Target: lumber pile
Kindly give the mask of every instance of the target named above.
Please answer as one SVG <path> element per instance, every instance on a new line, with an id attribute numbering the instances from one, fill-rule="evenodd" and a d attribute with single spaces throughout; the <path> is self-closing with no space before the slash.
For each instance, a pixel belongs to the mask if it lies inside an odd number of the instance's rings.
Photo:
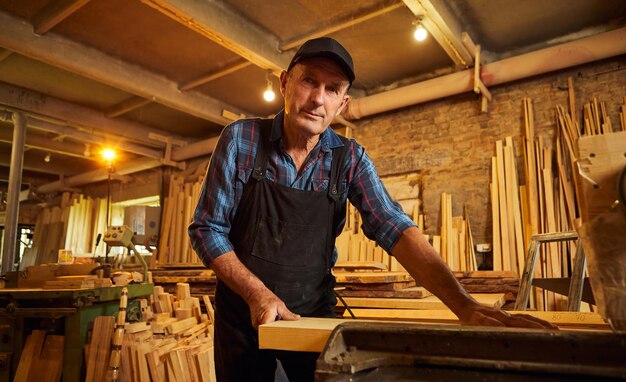
<path id="1" fill-rule="evenodd" d="M 215 291 L 217 279 L 213 271 L 202 266 L 202 268 L 175 269 L 173 268 L 168 269 L 162 268 L 151 271 L 154 283 L 162 287 L 165 292 L 176 293 L 177 283 L 187 283 L 190 287 L 190 294 L 195 297 L 200 297 L 204 295 L 208 295 L 212 297 L 215 295 Z"/>
<path id="2" fill-rule="evenodd" d="M 26 250 L 19 268 L 24 270 L 27 266 L 57 262 L 58 249 L 71 249 L 73 254 L 93 253 L 98 234 L 103 234 L 106 229 L 106 199 L 85 197 L 79 194 L 71 194 L 66 192 L 62 194 L 60 206 L 44 207 L 37 217 L 34 231 L 32 247 Z M 97 256 L 105 256 L 105 245 L 99 245 L 96 252 Z"/>
<path id="3" fill-rule="evenodd" d="M 209 296 L 201 296 L 206 311 L 202 314 L 200 298 L 191 297 L 189 284 L 179 283 L 175 294 L 165 292 L 162 287 L 156 286 L 150 302 L 144 299 L 140 300 L 142 320 L 138 322 L 125 323 L 121 342 L 119 380 L 131 382 L 156 381 L 215 381 L 213 353 L 213 329 L 214 315 Z M 110 347 L 115 325 L 115 317 L 96 317 L 92 340 L 87 352 L 87 381 L 98 381 L 103 380 L 109 360 L 104 358 L 101 362 L 97 362 L 98 355 L 92 350 L 103 348 L 107 345 L 109 350 L 103 350 L 102 354 L 111 354 Z M 104 334 L 97 330 L 104 327 Z"/>
<path id="4" fill-rule="evenodd" d="M 442 193 L 441 198 L 441 236 L 433 236 L 432 244 L 434 248 L 453 271 L 474 271 L 478 269 L 476 258 L 473 238 L 467 209 L 464 206 L 464 211 L 463 216 L 452 216 L 452 194 Z"/>
<path id="5" fill-rule="evenodd" d="M 201 264 L 200 259 L 196 255 L 193 250 L 187 233 L 187 229 L 192 220 L 196 205 L 200 196 L 202 185 L 202 177 L 187 182 L 184 176 L 173 176 L 170 179 L 168 192 L 164 200 L 157 257 L 153 256 L 153 260 L 150 265 L 151 268 L 171 264 L 183 265 L 194 264 Z"/>
<path id="6" fill-rule="evenodd" d="M 338 254 L 338 261 L 342 263 L 377 263 L 382 264 L 391 271 L 405 271 L 393 256 L 389 256 L 376 242 L 366 237 L 361 227 L 362 219 L 357 209 L 347 202 L 346 223 L 342 232 L 336 239 L 336 246 Z M 381 178 L 391 197 L 400 204 L 405 213 L 411 217 L 422 230 L 424 218 L 420 212 L 421 204 L 419 197 L 419 189 L 420 177 L 416 172 L 402 175 L 390 176 Z"/>
<path id="7" fill-rule="evenodd" d="M 493 230 L 493 260 L 494 270 L 511 271 L 521 275 L 523 271 L 526 252 L 529 246 L 531 236 L 535 234 L 561 232 L 573 230 L 579 225 L 581 215 L 586 209 L 581 196 L 581 181 L 578 175 L 578 139 L 587 136 L 609 134 L 626 129 L 626 120 L 624 116 L 626 102 L 621 106 L 619 126 L 613 126 L 609 113 L 609 106 L 595 98 L 582 106 L 582 113 L 577 113 L 573 79 L 568 78 L 569 95 L 568 110 L 560 105 L 556 106 L 556 135 L 550 140 L 536 134 L 534 120 L 532 99 L 528 98 L 523 99 L 524 113 L 524 131 L 520 155 L 516 156 L 512 136 L 496 143 L 496 154 L 492 159 L 491 195 Z M 535 268 L 534 277 L 560 278 L 571 276 L 571 265 L 577 249 L 578 242 L 569 241 L 558 243 L 550 243 L 542 247 L 538 264 Z M 565 298 L 554 293 L 535 290 L 530 305 L 538 309 L 559 310 L 564 308 Z M 523 176 L 518 177 L 516 160 L 517 156 L 523 159 Z"/>
<path id="8" fill-rule="evenodd" d="M 58 335 L 46 335 L 45 330 L 33 330 L 28 337 L 22 350 L 20 359 L 13 381 L 16 382 L 27 382 L 31 381 L 46 382 L 57 382 L 61 380 L 63 365 L 64 336 Z"/>

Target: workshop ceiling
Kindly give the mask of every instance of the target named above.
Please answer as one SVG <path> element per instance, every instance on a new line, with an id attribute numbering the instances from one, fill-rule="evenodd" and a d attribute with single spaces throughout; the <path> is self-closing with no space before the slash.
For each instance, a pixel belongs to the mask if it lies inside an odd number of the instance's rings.
<path id="1" fill-rule="evenodd" d="M 7 120 L 10 111 L 24 110 L 30 119 L 66 127 L 64 132 L 29 125 L 27 136 L 49 140 L 57 143 L 52 161 L 42 162 L 48 150 L 43 144 L 31 145 L 25 154 L 26 169 L 68 176 L 95 168 L 94 161 L 76 154 L 58 161 L 54 158 L 64 155 L 58 144 L 83 145 L 88 140 L 67 133 L 68 128 L 102 137 L 109 128 L 108 120 L 130 121 L 151 131 L 190 143 L 218 135 L 223 125 L 239 116 L 268 116 L 280 111 L 281 103 L 276 75 L 287 66 L 298 45 L 307 38 L 321 32 L 336 38 L 353 54 L 357 78 L 350 93 L 357 98 L 472 67 L 472 58 L 459 46 L 461 32 L 467 32 L 475 44 L 481 44 L 484 63 L 623 27 L 626 19 L 626 2 L 618 0 L 409 0 L 399 1 L 363 0 L 357 1 L 307 0 L 0 0 L 0 108 Z M 426 29 L 439 29 L 441 35 L 418 43 L 413 37 L 416 20 L 423 14 Z M 12 124 L 0 121 L 0 153 L 10 153 Z M 270 104 L 261 99 L 269 78 L 278 97 Z M 159 143 L 128 138 L 130 143 L 159 149 Z M 86 108 L 105 117 L 104 121 L 83 118 Z M 51 112 L 47 104 L 62 102 L 62 114 Z M 0 166 L 8 167 L 9 155 L 0 155 Z M 460 54 L 450 53 L 450 44 L 455 45 Z M 107 140 L 120 133 L 110 131 Z"/>

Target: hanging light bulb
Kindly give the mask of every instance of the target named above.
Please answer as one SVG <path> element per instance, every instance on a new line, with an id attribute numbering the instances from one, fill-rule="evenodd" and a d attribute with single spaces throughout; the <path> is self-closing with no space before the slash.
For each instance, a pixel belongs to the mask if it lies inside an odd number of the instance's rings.
<path id="1" fill-rule="evenodd" d="M 51 154 L 48 152 L 44 158 L 44 160 L 47 164 L 48 163 L 51 161 Z"/>
<path id="2" fill-rule="evenodd" d="M 428 34 L 427 30 L 423 27 L 422 23 L 422 19 L 421 17 L 415 22 L 416 28 L 413 35 L 416 40 L 422 42 L 420 41 L 424 41 L 427 38 Z"/>
<path id="3" fill-rule="evenodd" d="M 114 160 L 116 156 L 116 152 L 112 149 L 108 148 L 106 148 L 101 151 L 101 154 L 104 160 L 108 163 L 112 163 Z"/>
<path id="4" fill-rule="evenodd" d="M 272 102 L 275 98 L 275 94 L 273 90 L 273 86 L 272 82 L 270 78 L 270 72 L 269 70 L 266 74 L 266 78 L 267 84 L 266 88 L 263 94 L 263 97 L 266 102 Z"/>

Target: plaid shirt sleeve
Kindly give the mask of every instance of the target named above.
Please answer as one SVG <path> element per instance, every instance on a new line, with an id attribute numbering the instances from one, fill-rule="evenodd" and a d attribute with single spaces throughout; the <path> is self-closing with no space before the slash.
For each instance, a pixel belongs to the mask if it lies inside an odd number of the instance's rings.
<path id="1" fill-rule="evenodd" d="M 236 162 L 238 147 L 236 138 L 237 132 L 236 126 L 230 125 L 224 128 L 212 155 L 198 203 L 194 213 L 193 220 L 188 229 L 191 245 L 204 264 L 208 266 L 217 257 L 235 249 L 228 237 L 231 227 L 231 218 L 235 211 L 236 179 L 237 173 Z"/>
<path id="2" fill-rule="evenodd" d="M 348 180 L 348 197 L 350 201 L 360 212 L 362 219 L 362 229 L 367 237 L 377 242 L 383 249 L 389 253 L 404 231 L 408 228 L 416 225 L 404 212 L 399 204 L 391 198 L 379 177 L 372 161 L 366 153 L 364 148 L 351 139 L 350 155 L 351 159 Z"/>

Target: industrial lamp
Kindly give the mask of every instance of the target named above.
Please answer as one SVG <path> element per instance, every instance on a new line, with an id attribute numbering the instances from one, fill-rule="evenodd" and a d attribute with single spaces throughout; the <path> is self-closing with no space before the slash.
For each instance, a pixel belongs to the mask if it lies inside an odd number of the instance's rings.
<path id="1" fill-rule="evenodd" d="M 266 74 L 266 79 L 267 85 L 265 90 L 263 94 L 263 97 L 266 102 L 272 102 L 275 98 L 275 94 L 273 90 L 273 86 L 272 82 L 270 78 L 270 74 L 269 70 Z"/>
<path id="2" fill-rule="evenodd" d="M 427 30 L 423 27 L 422 23 L 423 17 L 419 17 L 415 22 L 414 24 L 416 28 L 413 35 L 416 40 L 422 42 L 420 41 L 424 41 L 427 38 L 428 34 Z"/>

